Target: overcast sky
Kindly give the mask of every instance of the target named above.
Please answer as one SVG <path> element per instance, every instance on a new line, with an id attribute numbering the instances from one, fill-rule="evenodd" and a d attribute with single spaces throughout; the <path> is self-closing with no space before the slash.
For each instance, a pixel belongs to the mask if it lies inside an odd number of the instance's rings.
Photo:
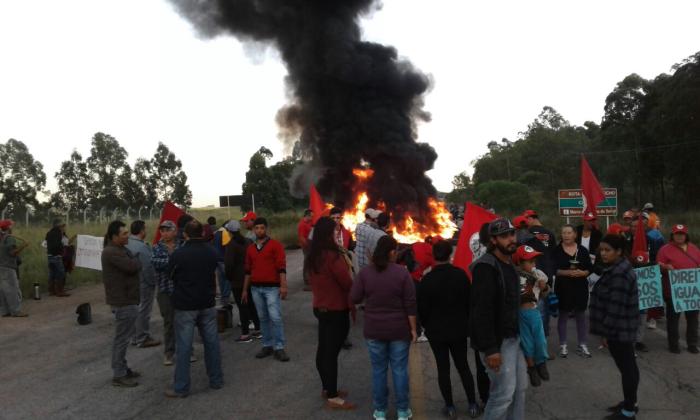
<path id="1" fill-rule="evenodd" d="M 216 203 L 219 195 L 240 193 L 250 155 L 263 145 L 274 151 L 276 161 L 284 155 L 273 117 L 285 101 L 283 81 L 286 69 L 274 50 L 254 54 L 232 37 L 202 40 L 165 0 L 40 0 L 28 1 L 0 0 L 0 142 L 12 138 L 23 141 L 45 166 L 49 189 L 55 189 L 54 173 L 75 148 L 87 158 L 93 133 L 100 131 L 113 135 L 129 151 L 129 161 L 152 156 L 160 140 L 169 146 L 183 162 L 197 207 Z M 385 0 L 383 9 L 362 21 L 365 39 L 392 45 L 436 81 L 425 102 L 434 119 L 420 127 L 420 140 L 428 142 L 439 152 L 435 169 L 429 173 L 439 190 L 450 191 L 452 177 L 463 170 L 471 171 L 470 162 L 483 153 L 489 140 L 515 139 L 547 104 L 576 125 L 588 120 L 600 122 L 606 95 L 628 74 L 635 72 L 648 79 L 669 71 L 672 65 L 700 50 L 700 1 L 529 1 Z"/>

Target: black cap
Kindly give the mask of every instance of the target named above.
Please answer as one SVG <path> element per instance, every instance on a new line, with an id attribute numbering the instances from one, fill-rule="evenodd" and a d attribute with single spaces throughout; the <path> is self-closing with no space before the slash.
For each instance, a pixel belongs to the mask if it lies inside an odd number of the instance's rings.
<path id="1" fill-rule="evenodd" d="M 515 232 L 515 228 L 510 221 L 506 218 L 500 218 L 491 222 L 489 226 L 489 235 L 492 237 Z"/>

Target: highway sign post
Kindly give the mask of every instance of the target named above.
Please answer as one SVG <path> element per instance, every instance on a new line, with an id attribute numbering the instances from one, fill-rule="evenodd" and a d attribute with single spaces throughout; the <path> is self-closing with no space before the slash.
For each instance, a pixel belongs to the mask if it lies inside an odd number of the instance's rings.
<path id="1" fill-rule="evenodd" d="M 584 198 L 581 189 L 565 189 L 558 191 L 559 212 L 561 217 L 566 217 L 567 225 L 571 217 L 582 217 L 584 208 Z M 596 206 L 596 210 L 597 216 L 606 216 L 606 225 L 609 225 L 609 216 L 615 217 L 618 213 L 618 196 L 616 188 L 603 188 L 605 196 L 605 200 Z"/>

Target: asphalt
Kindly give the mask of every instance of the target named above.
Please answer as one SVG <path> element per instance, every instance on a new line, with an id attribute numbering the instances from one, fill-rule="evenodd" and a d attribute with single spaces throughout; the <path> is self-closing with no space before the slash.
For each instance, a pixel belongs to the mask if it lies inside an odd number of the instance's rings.
<path id="1" fill-rule="evenodd" d="M 320 394 L 320 382 L 315 368 L 316 322 L 311 309 L 311 293 L 301 291 L 301 253 L 292 250 L 288 256 L 290 295 L 283 305 L 288 354 L 292 360 L 285 364 L 272 359 L 256 360 L 253 355 L 259 350 L 259 343 L 241 344 L 233 342 L 240 332 L 235 328 L 221 335 L 225 387 L 220 390 L 210 390 L 207 385 L 201 344 L 195 344 L 195 353 L 201 360 L 192 364 L 192 394 L 184 399 L 170 400 L 163 393 L 172 381 L 173 369 L 162 365 L 162 347 L 145 349 L 129 348 L 127 356 L 130 367 L 142 373 L 139 386 L 131 390 L 111 386 L 110 350 L 113 328 L 111 313 L 105 303 L 101 285 L 85 286 L 75 289 L 69 298 L 44 297 L 41 301 L 26 300 L 23 308 L 31 317 L 23 319 L 0 318 L 0 419 L 215 419 L 370 419 L 372 414 L 370 366 L 361 331 L 362 315 L 351 331 L 352 349 L 342 351 L 339 360 L 339 382 L 359 408 L 350 412 L 332 412 L 325 409 Z M 584 359 L 572 354 L 566 359 L 557 359 L 549 363 L 551 381 L 527 391 L 526 419 L 599 419 L 605 415 L 604 408 L 622 399 L 620 378 L 612 359 L 590 339 L 593 358 Z M 652 351 L 638 356 L 641 378 L 639 391 L 640 419 L 700 419 L 700 356 L 685 352 L 674 356 L 667 349 L 661 321 L 657 330 L 647 330 L 645 341 Z M 415 419 L 440 419 L 442 404 L 433 357 L 428 344 L 412 345 L 410 360 L 411 402 Z M 82 302 L 91 302 L 94 322 L 87 326 L 77 325 L 75 309 Z M 452 372 L 453 390 L 461 418 L 467 418 L 466 399 L 457 375 Z M 162 336 L 162 322 L 155 307 L 151 328 L 157 338 Z M 551 340 L 550 351 L 556 352 L 557 343 Z M 568 335 L 575 338 L 573 320 Z"/>

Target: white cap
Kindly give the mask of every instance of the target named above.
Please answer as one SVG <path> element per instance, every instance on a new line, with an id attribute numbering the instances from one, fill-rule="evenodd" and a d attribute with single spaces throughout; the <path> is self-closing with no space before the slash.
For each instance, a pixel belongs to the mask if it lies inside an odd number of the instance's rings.
<path id="1" fill-rule="evenodd" d="M 372 219 L 377 219 L 380 214 L 382 213 L 381 211 L 370 208 L 369 208 L 365 210 L 365 215 L 369 216 Z"/>

